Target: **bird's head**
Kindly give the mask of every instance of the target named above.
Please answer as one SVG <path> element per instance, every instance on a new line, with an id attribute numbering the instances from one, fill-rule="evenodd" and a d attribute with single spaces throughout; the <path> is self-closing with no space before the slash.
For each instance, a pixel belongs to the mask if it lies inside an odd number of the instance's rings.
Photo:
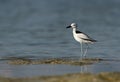
<path id="1" fill-rule="evenodd" d="M 75 23 L 70 24 L 72 25 L 65 27 L 68 28 L 77 28 L 77 24 Z"/>

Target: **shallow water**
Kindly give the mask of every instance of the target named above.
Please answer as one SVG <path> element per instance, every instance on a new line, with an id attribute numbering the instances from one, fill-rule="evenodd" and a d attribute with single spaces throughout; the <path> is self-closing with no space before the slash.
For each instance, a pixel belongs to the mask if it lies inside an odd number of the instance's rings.
<path id="1" fill-rule="evenodd" d="M 33 58 L 32 59 L 30 58 L 25 58 L 25 60 L 21 58 L 16 59 L 14 58 L 1 60 L 0 65 L 1 67 L 0 72 L 0 76 L 16 78 L 23 77 L 29 77 L 42 76 L 59 75 L 67 74 L 72 73 L 89 73 L 96 74 L 102 72 L 119 72 L 120 64 L 120 60 L 117 60 L 113 58 L 114 59 L 107 59 L 103 58 L 99 60 L 97 59 L 92 59 L 86 60 L 86 63 L 88 62 L 93 61 L 93 63 L 92 63 L 85 64 L 85 63 L 81 64 L 80 63 L 76 64 L 72 64 L 73 61 L 77 61 L 73 59 L 71 59 L 75 57 L 73 57 L 71 58 L 64 58 L 67 60 L 68 60 L 69 60 L 67 64 L 67 61 L 66 62 L 64 65 L 64 63 L 58 64 L 46 63 L 40 64 L 38 59 L 46 60 L 48 58 L 35 58 L 37 59 Z M 30 62 L 28 63 L 30 64 L 23 62 L 23 63 L 20 61 L 15 61 L 13 60 L 18 60 L 20 59 L 26 61 Z M 30 61 L 36 61 L 36 64 L 35 62 L 33 63 Z M 38 64 L 37 62 L 36 60 L 38 60 Z M 51 59 L 50 57 L 49 61 Z M 63 62 L 64 60 L 63 58 Z M 80 60 L 76 60 L 78 61 Z M 71 64 L 70 62 L 71 60 Z M 9 63 L 10 62 L 12 63 Z"/>
<path id="2" fill-rule="evenodd" d="M 88 59 L 90 57 L 108 58 L 112 58 L 119 59 L 120 57 L 119 53 L 120 49 L 119 43 L 120 39 L 119 33 L 120 29 L 120 23 L 119 25 L 120 17 L 120 1 L 118 0 L 64 0 L 35 0 L 37 1 L 29 0 L 18 0 L 20 1 L 12 0 L 0 0 L 0 57 L 1 59 L 11 57 L 33 57 L 37 58 L 42 57 L 65 57 L 80 56 L 80 45 L 74 40 L 72 36 L 71 29 L 66 29 L 65 27 L 69 25 L 70 23 L 74 22 L 78 23 L 79 27 L 80 30 L 86 33 L 98 41 L 95 45 L 90 45 L 90 48 L 87 55 Z M 120 63 L 118 62 L 112 62 L 109 64 L 98 64 L 90 65 L 87 69 L 94 69 L 94 71 L 93 72 L 112 71 L 120 71 L 119 68 Z M 50 65 L 46 66 L 47 65 L 39 65 L 31 66 L 33 65 L 28 66 L 22 65 L 24 66 L 16 66 L 22 71 L 24 67 L 27 71 L 29 66 L 30 72 L 34 66 L 35 71 L 42 75 L 41 71 L 36 68 L 42 68 L 42 66 L 45 66 L 45 68 L 51 67 Z M 77 72 L 80 71 L 80 67 L 74 67 L 74 65 L 72 70 L 69 66 L 62 65 L 64 71 L 65 69 L 70 70 L 69 72 L 73 71 L 73 72 Z M 5 72 L 4 68 L 8 67 L 8 71 L 14 67 L 4 64 L 6 63 L 1 63 L 1 67 L 3 65 L 4 69 L 1 69 L 1 74 Z M 13 74 L 18 72 L 15 68 L 14 71 L 11 71 Z M 54 68 L 58 67 L 58 71 L 60 66 L 59 65 Z M 53 70 L 55 71 L 53 72 L 57 74 L 57 71 Z M 98 68 L 102 68 L 99 71 Z M 92 72 L 92 70 L 88 71 Z"/>

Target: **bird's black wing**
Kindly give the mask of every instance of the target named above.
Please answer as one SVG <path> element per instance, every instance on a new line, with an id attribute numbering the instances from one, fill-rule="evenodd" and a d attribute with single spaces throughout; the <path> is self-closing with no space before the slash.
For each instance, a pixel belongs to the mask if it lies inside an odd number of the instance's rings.
<path id="1" fill-rule="evenodd" d="M 97 40 L 91 39 L 87 39 L 83 38 L 81 39 L 93 42 L 97 42 Z"/>
<path id="2" fill-rule="evenodd" d="M 80 31 L 76 30 L 77 35 L 79 33 L 83 33 Z"/>

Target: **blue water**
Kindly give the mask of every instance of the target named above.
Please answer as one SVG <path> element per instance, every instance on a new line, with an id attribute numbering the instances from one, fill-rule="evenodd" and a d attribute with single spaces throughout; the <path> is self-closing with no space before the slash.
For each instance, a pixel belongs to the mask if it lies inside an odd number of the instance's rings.
<path id="1" fill-rule="evenodd" d="M 72 34 L 72 29 L 66 29 L 66 25 L 67 26 L 73 22 L 74 22 L 78 23 L 79 29 L 80 31 L 84 32 L 89 35 L 93 38 L 97 40 L 98 42 L 93 45 L 90 45 L 90 49 L 88 50 L 87 57 L 110 58 L 120 59 L 120 44 L 119 46 L 120 38 L 120 34 L 119 36 L 120 29 L 120 25 L 119 20 L 120 22 L 120 1 L 118 0 L 34 0 L 0 0 L 0 58 L 9 57 L 31 57 L 31 56 L 36 58 L 45 57 L 63 57 L 80 56 L 80 45 L 73 39 Z M 114 72 L 115 71 L 117 70 L 113 68 Z M 111 66 L 113 66 L 112 63 Z"/>

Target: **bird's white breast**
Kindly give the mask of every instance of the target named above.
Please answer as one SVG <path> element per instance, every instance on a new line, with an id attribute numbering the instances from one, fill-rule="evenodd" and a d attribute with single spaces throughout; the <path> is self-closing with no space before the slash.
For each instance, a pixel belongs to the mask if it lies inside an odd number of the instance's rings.
<path id="1" fill-rule="evenodd" d="M 76 31 L 73 31 L 73 36 L 75 40 L 81 43 L 82 43 L 82 39 L 79 37 L 77 36 L 79 35 L 74 32 Z"/>

